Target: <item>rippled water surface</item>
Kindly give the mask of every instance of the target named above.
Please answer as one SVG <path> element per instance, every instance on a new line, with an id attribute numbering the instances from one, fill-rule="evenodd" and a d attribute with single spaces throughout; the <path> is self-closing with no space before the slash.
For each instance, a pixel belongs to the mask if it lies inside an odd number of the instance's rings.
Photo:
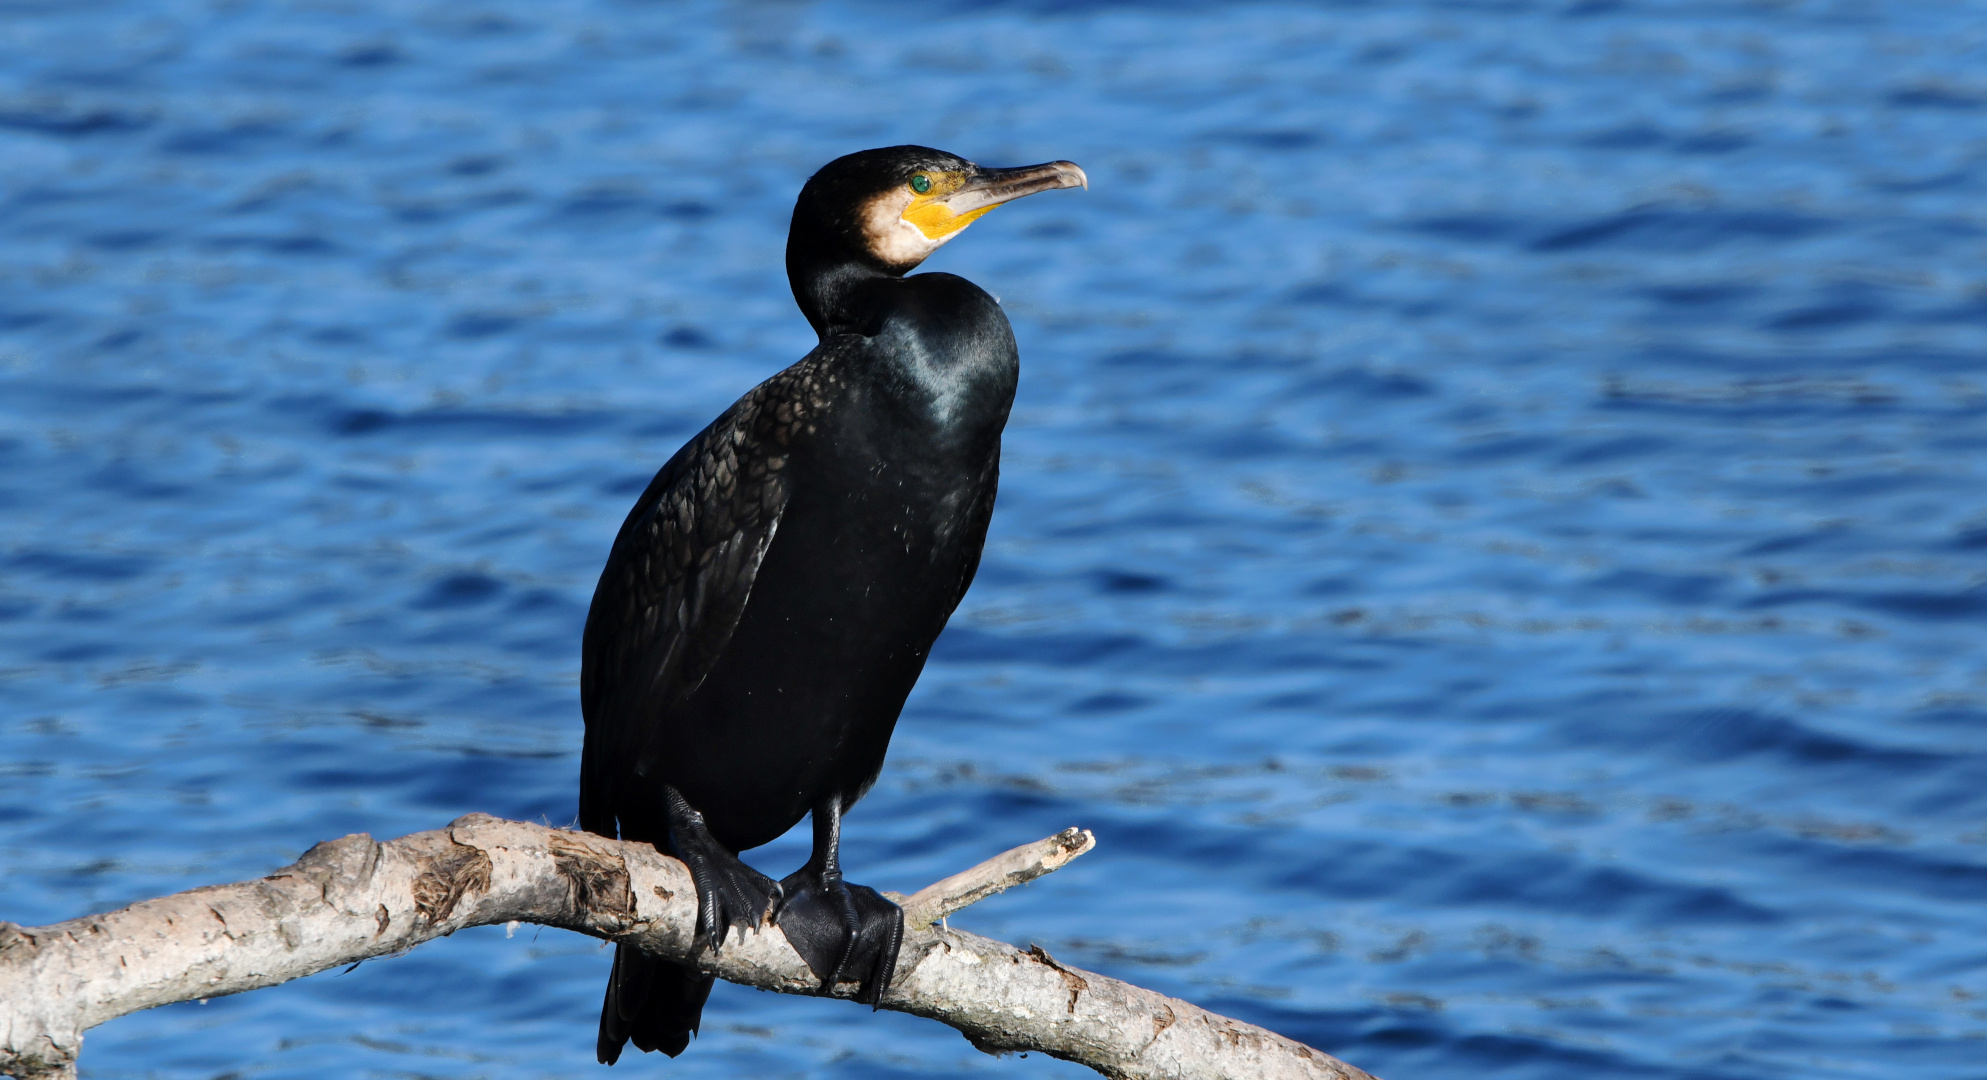
<path id="1" fill-rule="evenodd" d="M 1196 5 L 679 5 L 585 0 L 5 3 L 0 37 L 0 917 L 32 925 L 277 868 L 320 838 L 429 829 L 472 809 L 563 824 L 575 814 L 578 628 L 614 528 L 651 471 L 712 414 L 813 344 L 780 269 L 790 199 L 813 167 L 861 146 L 923 141 L 994 165 L 1076 159 L 1094 185 L 1003 208 L 933 260 L 1003 297 L 1025 364 L 985 566 L 908 707 L 881 784 L 849 820 L 852 877 L 904 890 L 1071 823 L 1097 831 L 1097 853 L 958 922 L 1287 1032 L 1391 1079 L 1987 1077 L 1987 486 L 1987 6 L 1922 0 Z M 591 1034 L 609 957 L 580 936 L 489 928 L 336 976 L 123 1018 L 91 1033 L 84 1065 L 95 1077 L 597 1076 Z M 847 1005 L 720 987 L 691 1053 L 618 1071 L 687 1077 L 1080 1076 L 1075 1065 L 980 1055 L 946 1027 Z M 754 856 L 777 874 L 803 859 L 798 836 Z"/>

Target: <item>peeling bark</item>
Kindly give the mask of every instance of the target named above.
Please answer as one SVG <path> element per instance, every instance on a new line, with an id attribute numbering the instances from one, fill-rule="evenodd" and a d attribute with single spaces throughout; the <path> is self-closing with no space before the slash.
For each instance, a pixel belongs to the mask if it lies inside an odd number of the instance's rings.
<path id="1" fill-rule="evenodd" d="M 406 949 L 470 926 L 529 921 L 632 945 L 741 984 L 788 993 L 815 993 L 817 981 L 777 928 L 736 935 L 719 954 L 697 937 L 695 889 L 684 866 L 649 846 L 473 814 L 442 828 L 379 844 L 363 833 L 317 844 L 290 866 L 259 880 L 193 890 L 38 929 L 0 922 L 0 1074 L 31 1080 L 73 1078 L 85 1030 L 116 1017 L 153 1006 L 243 992 Z M 1038 946 L 1025 950 L 932 924 L 969 903 L 1056 869 L 1095 844 L 1089 833 L 1071 830 L 996 857 L 905 899 L 907 929 L 897 975 L 880 1006 L 948 1023 L 986 1052 L 1037 1051 L 1083 1064 L 1114 1080 L 1372 1080 L 1367 1074 L 1300 1043 L 1115 979 L 1063 965 Z M 835 995 L 852 996 L 856 984 L 844 984 Z"/>

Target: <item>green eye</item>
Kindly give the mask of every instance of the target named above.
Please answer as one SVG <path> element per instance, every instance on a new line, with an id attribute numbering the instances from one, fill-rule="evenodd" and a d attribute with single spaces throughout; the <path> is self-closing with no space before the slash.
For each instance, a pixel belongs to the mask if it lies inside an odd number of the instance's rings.
<path id="1" fill-rule="evenodd" d="M 909 185 L 914 192 L 920 195 L 928 193 L 932 186 L 930 178 L 924 174 L 920 173 L 913 176 L 909 181 Z"/>

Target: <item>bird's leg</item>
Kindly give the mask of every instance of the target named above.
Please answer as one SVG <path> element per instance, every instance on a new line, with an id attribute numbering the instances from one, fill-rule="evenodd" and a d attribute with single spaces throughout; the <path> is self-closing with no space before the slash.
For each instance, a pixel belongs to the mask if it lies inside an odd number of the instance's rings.
<path id="1" fill-rule="evenodd" d="M 688 803 L 676 787 L 665 787 L 672 850 L 691 872 L 698 897 L 698 930 L 706 937 L 713 951 L 719 951 L 733 926 L 754 930 L 770 920 L 781 902 L 781 886 L 744 863 L 709 834 L 703 815 Z"/>
<path id="2" fill-rule="evenodd" d="M 821 981 L 821 993 L 828 994 L 842 980 L 860 983 L 855 1000 L 876 1006 L 892 978 L 902 940 L 904 923 L 901 909 L 869 887 L 844 882 L 839 864 L 841 801 L 839 795 L 829 795 L 812 811 L 814 844 L 810 862 L 780 883 L 785 898 L 776 918 L 786 937 Z"/>

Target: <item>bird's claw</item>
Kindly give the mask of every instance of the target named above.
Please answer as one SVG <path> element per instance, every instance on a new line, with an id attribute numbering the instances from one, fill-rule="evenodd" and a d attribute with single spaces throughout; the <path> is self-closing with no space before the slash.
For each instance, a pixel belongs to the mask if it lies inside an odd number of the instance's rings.
<path id="1" fill-rule="evenodd" d="M 733 927 L 754 931 L 771 922 L 782 900 L 781 886 L 716 845 L 682 844 L 679 838 L 679 856 L 691 873 L 698 896 L 698 928 L 714 952 L 719 952 Z"/>
<path id="2" fill-rule="evenodd" d="M 820 993 L 829 995 L 840 981 L 858 981 L 857 1001 L 875 1006 L 892 979 L 903 937 L 902 909 L 867 886 L 847 884 L 839 874 L 823 874 L 802 870 L 779 883 L 785 898 L 776 921 L 789 941 L 821 982 Z"/>

